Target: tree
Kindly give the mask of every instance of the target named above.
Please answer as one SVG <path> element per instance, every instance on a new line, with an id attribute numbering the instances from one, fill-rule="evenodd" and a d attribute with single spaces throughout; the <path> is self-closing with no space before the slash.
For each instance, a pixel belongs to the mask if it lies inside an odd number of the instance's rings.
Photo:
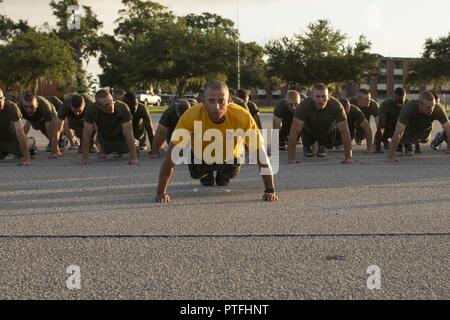
<path id="1" fill-rule="evenodd" d="M 0 40 L 7 41 L 9 41 L 19 34 L 29 31 L 33 29 L 28 25 L 27 21 L 21 20 L 17 22 L 15 22 L 9 18 L 4 15 L 0 15 Z M 0 0 L 0 4 L 4 1 Z"/>
<path id="2" fill-rule="evenodd" d="M 165 65 L 168 58 L 164 56 L 168 45 L 167 40 L 164 41 L 164 32 L 171 30 L 174 26 L 176 17 L 164 6 L 151 1 L 135 0 L 123 0 L 124 8 L 119 10 L 119 17 L 115 22 L 119 25 L 114 31 L 114 36 L 104 35 L 100 41 L 101 54 L 98 61 L 104 72 L 99 76 L 102 86 L 118 87 L 130 89 L 154 87 L 158 81 L 162 80 L 161 66 Z"/>
<path id="3" fill-rule="evenodd" d="M 57 19 L 57 28 L 53 31 L 59 38 L 63 40 L 71 46 L 73 57 L 77 64 L 76 76 L 77 86 L 79 91 L 85 91 L 87 88 L 86 77 L 86 73 L 83 66 L 83 62 L 88 63 L 91 56 L 96 56 L 100 49 L 100 35 L 99 31 L 103 24 L 97 18 L 90 7 L 86 6 L 82 6 L 84 13 L 81 17 L 80 22 L 80 28 L 68 29 L 67 22 L 71 14 L 68 10 L 69 6 L 79 6 L 79 0 L 60 0 L 58 1 L 52 0 L 49 5 L 53 10 L 53 14 Z"/>
<path id="4" fill-rule="evenodd" d="M 293 38 L 284 37 L 280 39 L 271 41 L 265 48 L 268 55 L 268 75 L 278 77 L 292 84 L 310 85 L 318 82 L 333 83 L 338 86 L 354 81 L 358 82 L 367 78 L 378 71 L 378 56 L 368 53 L 372 45 L 364 36 L 360 36 L 355 45 L 346 44 L 347 36 L 338 30 L 334 30 L 328 20 L 319 20 L 315 23 L 311 23 L 304 34 L 296 34 Z"/>
<path id="5" fill-rule="evenodd" d="M 46 79 L 56 82 L 64 86 L 72 86 L 76 69 L 76 64 L 73 58 L 70 46 L 63 41 L 57 38 L 41 32 L 29 31 L 18 35 L 9 43 L 0 47 L 0 72 L 2 79 L 9 88 L 18 83 L 23 87 L 36 91 L 38 85 L 38 81 Z"/>
<path id="6" fill-rule="evenodd" d="M 240 45 L 241 48 L 240 53 L 241 87 L 246 88 L 251 88 L 264 87 L 267 81 L 266 72 L 266 63 L 264 60 L 264 48 L 254 42 L 247 43 L 241 42 Z M 237 51 L 236 56 L 229 61 L 227 73 L 228 85 L 237 89 Z"/>
<path id="7" fill-rule="evenodd" d="M 119 25 L 115 32 L 115 37 L 105 36 L 102 40 L 102 54 L 99 60 L 104 72 L 100 77 L 101 85 L 149 88 L 157 88 L 163 83 L 170 83 L 176 86 L 178 95 L 182 95 L 186 89 L 202 87 L 208 78 L 217 78 L 226 80 L 230 64 L 236 62 L 236 48 L 237 32 L 234 28 L 232 21 L 213 14 L 206 13 L 199 15 L 190 14 L 186 16 L 177 18 L 165 7 L 150 1 L 134 0 L 122 0 L 127 8 L 121 10 L 121 16 L 118 20 Z"/>
<path id="8" fill-rule="evenodd" d="M 116 21 L 118 27 L 114 30 L 114 34 L 123 42 L 134 42 L 139 37 L 156 32 L 155 31 L 163 29 L 167 26 L 171 26 L 175 20 L 174 14 L 165 6 L 155 2 L 142 0 L 121 0 L 125 7 L 119 10 L 119 17 Z"/>
<path id="9" fill-rule="evenodd" d="M 414 64 L 410 73 L 407 78 L 407 82 L 413 84 L 417 85 L 431 83 L 436 87 L 441 85 L 450 83 L 450 33 L 445 37 L 441 37 L 435 40 L 431 38 L 426 39 L 424 46 L 424 51 L 422 57 Z"/>

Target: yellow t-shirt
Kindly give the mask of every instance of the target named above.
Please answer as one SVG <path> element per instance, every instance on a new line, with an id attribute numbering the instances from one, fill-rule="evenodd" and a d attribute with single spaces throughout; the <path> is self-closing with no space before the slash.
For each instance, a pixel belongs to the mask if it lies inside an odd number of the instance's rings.
<path id="1" fill-rule="evenodd" d="M 224 122 L 219 124 L 211 121 L 206 110 L 201 103 L 187 110 L 180 119 L 172 136 L 171 142 L 178 145 L 183 149 L 190 140 L 191 142 L 191 149 L 197 159 L 203 160 L 207 163 L 219 163 L 241 157 L 244 142 L 250 152 L 254 152 L 260 149 L 263 144 L 263 139 L 259 130 L 253 118 L 249 112 L 235 103 L 228 104 Z"/>

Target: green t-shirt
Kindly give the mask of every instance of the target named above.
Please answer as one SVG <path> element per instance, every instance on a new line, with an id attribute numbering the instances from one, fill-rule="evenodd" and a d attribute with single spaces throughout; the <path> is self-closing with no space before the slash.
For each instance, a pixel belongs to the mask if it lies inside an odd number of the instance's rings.
<path id="1" fill-rule="evenodd" d="M 244 100 L 240 99 L 240 98 L 235 96 L 231 96 L 232 100 L 232 102 L 240 106 L 246 110 L 250 112 L 249 109 L 248 105 L 246 104 Z"/>
<path id="2" fill-rule="evenodd" d="M 336 123 L 348 120 L 344 109 L 339 101 L 332 97 L 330 97 L 326 106 L 322 109 L 317 109 L 312 98 L 310 97 L 302 101 L 296 110 L 294 116 L 297 119 L 305 122 L 304 130 L 315 137 L 320 138 L 326 136 L 336 128 Z"/>
<path id="3" fill-rule="evenodd" d="M 403 106 L 410 101 L 409 99 L 405 100 L 405 104 L 401 106 L 396 106 L 394 98 L 388 98 L 382 102 L 379 112 L 380 118 L 380 122 L 383 128 L 388 128 L 386 129 L 394 130 L 397 124 L 398 118 L 399 116 Z"/>
<path id="4" fill-rule="evenodd" d="M 352 140 L 355 135 L 356 131 L 357 128 L 361 126 L 362 123 L 366 118 L 362 111 L 357 107 L 354 105 L 350 105 L 350 110 L 347 116 L 347 120 L 349 129 L 351 136 Z"/>
<path id="5" fill-rule="evenodd" d="M 49 102 L 53 104 L 56 110 L 59 111 L 63 105 L 63 103 L 58 97 L 54 96 L 49 96 L 45 98 L 49 101 Z"/>
<path id="6" fill-rule="evenodd" d="M 414 136 L 424 132 L 431 132 L 432 128 L 433 121 L 438 120 L 441 124 L 445 124 L 448 120 L 446 113 L 440 105 L 436 105 L 431 115 L 430 116 L 423 114 L 419 112 L 419 100 L 413 100 L 402 106 L 398 121 L 406 126 L 405 132 L 406 131 L 410 134 L 407 136 Z"/>
<path id="7" fill-rule="evenodd" d="M 53 104 L 43 97 L 40 96 L 36 96 L 37 102 L 38 102 L 38 106 L 35 113 L 31 116 L 27 115 L 27 114 L 24 110 L 23 101 L 19 101 L 19 107 L 24 119 L 28 120 L 32 125 L 35 129 L 39 127 L 39 123 L 52 121 L 56 117 L 57 113 L 55 108 Z"/>
<path id="8" fill-rule="evenodd" d="M 288 102 L 284 99 L 283 99 L 275 106 L 274 111 L 274 115 L 282 120 L 282 125 L 280 130 L 284 135 L 289 134 L 289 133 L 294 115 L 294 112 L 290 111 Z"/>
<path id="9" fill-rule="evenodd" d="M 10 101 L 6 100 L 3 108 L 0 112 L 0 141 L 11 141 L 16 139 L 15 131 L 13 123 L 18 121 L 23 117 L 17 105 Z"/>
<path id="10" fill-rule="evenodd" d="M 259 109 L 255 102 L 249 100 L 247 104 L 249 112 L 250 112 L 253 117 L 257 116 L 259 113 Z"/>
<path id="11" fill-rule="evenodd" d="M 80 94 L 83 98 L 85 102 L 85 108 L 81 114 L 77 116 L 72 112 L 71 107 L 71 99 L 73 95 L 68 95 L 70 96 L 65 97 L 63 106 L 59 109 L 58 114 L 58 118 L 62 120 L 68 119 L 69 128 L 74 129 L 82 129 L 83 125 L 84 117 L 87 107 L 88 106 L 95 103 L 95 99 L 89 95 L 83 93 Z"/>
<path id="12" fill-rule="evenodd" d="M 109 142 L 113 142 L 125 139 L 124 138 L 122 130 L 122 125 L 127 122 L 132 120 L 132 116 L 130 111 L 128 107 L 125 103 L 119 101 L 115 101 L 115 111 L 111 114 L 107 114 L 98 110 L 96 104 L 92 104 L 87 107 L 84 117 L 84 121 L 89 124 L 96 124 L 98 131 L 98 133 L 104 141 Z"/>
<path id="13" fill-rule="evenodd" d="M 163 126 L 168 129 L 166 139 L 167 142 L 170 142 L 172 134 L 176 127 L 179 120 L 178 113 L 177 115 L 175 104 L 172 104 L 163 112 L 159 121 L 159 124 Z"/>
<path id="14" fill-rule="evenodd" d="M 132 120 L 133 126 L 133 130 L 135 133 L 142 129 L 144 125 L 144 121 L 151 121 L 150 115 L 148 110 L 143 103 L 138 103 L 136 110 L 134 112 L 130 110 L 133 118 Z"/>
<path id="15" fill-rule="evenodd" d="M 350 99 L 349 98 L 350 104 L 357 106 L 362 112 L 367 120 L 370 121 L 370 117 L 372 116 L 375 118 L 379 116 L 379 105 L 377 101 L 373 99 L 370 100 L 369 105 L 368 107 L 364 107 L 362 108 L 358 106 L 356 97 L 354 97 Z"/>

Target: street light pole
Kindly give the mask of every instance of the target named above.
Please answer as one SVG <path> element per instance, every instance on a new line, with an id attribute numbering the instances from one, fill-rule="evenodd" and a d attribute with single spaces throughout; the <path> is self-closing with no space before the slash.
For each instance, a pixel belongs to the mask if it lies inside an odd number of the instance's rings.
<path id="1" fill-rule="evenodd" d="M 237 47 L 237 88 L 239 91 L 240 87 L 240 73 L 241 69 L 240 56 L 240 42 L 239 15 L 239 0 L 237 0 L 237 31 L 238 37 L 237 42 L 238 40 Z"/>

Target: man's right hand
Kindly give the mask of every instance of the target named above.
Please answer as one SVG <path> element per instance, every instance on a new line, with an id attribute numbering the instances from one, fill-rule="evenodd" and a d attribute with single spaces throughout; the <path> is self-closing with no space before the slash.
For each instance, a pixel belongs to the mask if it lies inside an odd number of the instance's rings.
<path id="1" fill-rule="evenodd" d="M 81 164 L 82 165 L 88 165 L 89 164 L 89 160 L 87 159 L 82 159 Z"/>
<path id="2" fill-rule="evenodd" d="M 21 160 L 18 165 L 21 166 L 30 166 L 31 164 L 31 163 L 30 159 L 24 159 L 26 158 L 22 159 Z"/>
<path id="3" fill-rule="evenodd" d="M 62 155 L 61 151 L 58 145 L 56 145 L 55 148 L 52 148 L 51 153 L 49 157 L 49 158 L 54 159 L 58 159 L 61 155 L 62 157 Z"/>
<path id="4" fill-rule="evenodd" d="M 62 157 L 62 153 L 59 151 L 55 153 L 52 152 L 50 158 L 53 159 L 60 159 L 58 158 Z"/>
<path id="5" fill-rule="evenodd" d="M 159 153 L 157 154 L 153 153 L 149 153 L 150 160 L 151 159 L 156 159 L 160 158 L 160 154 Z"/>
<path id="6" fill-rule="evenodd" d="M 157 194 L 155 200 L 158 203 L 169 203 L 170 201 L 171 200 L 169 195 L 167 194 Z"/>
<path id="7" fill-rule="evenodd" d="M 393 158 L 389 158 L 385 161 L 387 162 L 392 163 L 398 162 L 398 159 L 394 157 Z"/>
<path id="8" fill-rule="evenodd" d="M 301 160 L 288 160 L 288 164 L 301 164 L 302 163 Z"/>

